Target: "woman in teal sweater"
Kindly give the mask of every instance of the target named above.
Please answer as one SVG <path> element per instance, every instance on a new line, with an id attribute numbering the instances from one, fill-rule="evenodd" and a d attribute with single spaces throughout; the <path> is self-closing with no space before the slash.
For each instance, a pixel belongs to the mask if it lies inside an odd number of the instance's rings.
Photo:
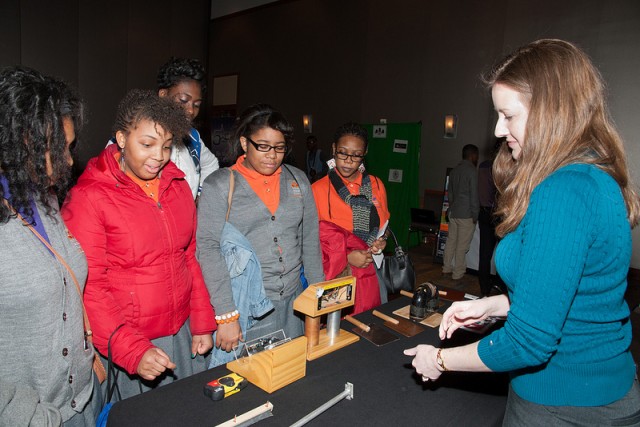
<path id="1" fill-rule="evenodd" d="M 628 307 L 624 299 L 631 253 L 631 227 L 637 224 L 640 212 L 638 197 L 630 181 L 622 141 L 610 122 L 604 99 L 604 85 L 599 74 L 584 52 L 569 43 L 558 40 L 540 40 L 519 49 L 494 68 L 486 78 L 498 116 L 495 135 L 506 139 L 494 165 L 494 177 L 500 195 L 497 214 L 501 221 L 495 232 L 503 238 L 496 252 L 496 265 L 509 290 L 508 294 L 453 304 L 444 314 L 440 328 L 440 339 L 449 338 L 459 327 L 493 316 L 508 316 L 504 326 L 475 344 L 445 349 L 422 345 L 406 350 L 405 354 L 414 356 L 413 365 L 425 381 L 437 379 L 443 371 L 509 371 L 512 377 L 504 425 L 627 425 L 640 425 L 640 390 L 635 374 L 635 365 L 629 350 L 631 335 Z"/>

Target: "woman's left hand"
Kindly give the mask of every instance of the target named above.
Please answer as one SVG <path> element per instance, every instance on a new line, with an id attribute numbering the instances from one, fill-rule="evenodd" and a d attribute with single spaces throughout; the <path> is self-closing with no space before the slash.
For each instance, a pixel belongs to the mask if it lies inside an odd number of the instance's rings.
<path id="1" fill-rule="evenodd" d="M 417 374 L 421 375 L 423 382 L 434 381 L 438 379 L 442 373 L 436 362 L 436 357 L 438 349 L 430 345 L 426 345 L 422 344 L 410 349 L 404 349 L 404 354 L 408 356 L 414 356 L 412 363 L 412 365 L 415 369 Z"/>
<path id="2" fill-rule="evenodd" d="M 376 254 L 378 254 L 382 252 L 385 248 L 387 243 L 386 239 L 381 237 L 374 241 L 370 247 L 371 253 Z"/>
<path id="3" fill-rule="evenodd" d="M 213 345 L 213 339 L 211 334 L 206 334 L 204 335 L 194 335 L 192 338 L 192 343 L 191 354 L 193 358 L 197 354 L 202 355 L 212 349 Z"/>

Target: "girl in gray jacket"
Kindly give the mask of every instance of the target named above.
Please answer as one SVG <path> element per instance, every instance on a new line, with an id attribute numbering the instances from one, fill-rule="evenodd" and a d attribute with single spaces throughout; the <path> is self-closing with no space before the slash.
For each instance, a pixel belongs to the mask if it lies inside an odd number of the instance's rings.
<path id="1" fill-rule="evenodd" d="M 101 404 L 98 381 L 92 371 L 94 348 L 85 338 L 83 319 L 82 292 L 87 274 L 87 263 L 80 245 L 68 232 L 60 216 L 57 197 L 68 186 L 73 162 L 70 152 L 82 121 L 82 105 L 65 84 L 28 68 L 8 68 L 0 73 L 0 243 L 0 370 L 0 426 L 94 426 Z"/>
<path id="2" fill-rule="evenodd" d="M 309 283 L 316 283 L 324 280 L 318 234 L 318 217 L 309 182 L 302 170 L 283 164 L 283 160 L 292 145 L 293 128 L 280 113 L 268 105 L 258 104 L 246 109 L 238 119 L 234 135 L 233 156 L 235 163 L 230 169 L 223 169 L 215 172 L 205 180 L 198 210 L 197 251 L 206 284 L 215 309 L 218 325 L 214 345 L 222 350 L 231 351 L 241 339 L 247 341 L 283 329 L 287 337 L 293 338 L 303 334 L 303 320 L 292 310 L 293 301 L 303 290 L 299 271 L 304 264 L 304 273 Z M 233 297 L 230 276 L 221 249 L 221 236 L 227 214 L 231 172 L 235 182 L 228 218 L 228 222 L 247 238 L 259 260 L 266 295 L 274 305 L 275 309 L 262 317 L 243 335 L 238 321 L 243 314 Z"/>

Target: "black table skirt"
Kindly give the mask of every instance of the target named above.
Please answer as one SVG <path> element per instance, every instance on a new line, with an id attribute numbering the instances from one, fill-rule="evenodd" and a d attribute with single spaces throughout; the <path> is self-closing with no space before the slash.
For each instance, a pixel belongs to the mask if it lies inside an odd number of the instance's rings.
<path id="1" fill-rule="evenodd" d="M 111 410 L 108 421 L 108 427 L 129 426 L 214 426 L 257 407 L 267 401 L 274 405 L 273 416 L 259 421 L 258 426 L 288 426 L 344 391 L 346 382 L 352 383 L 354 388 L 354 400 L 343 400 L 310 422 L 307 426 L 410 425 L 449 426 L 490 426 L 501 425 L 505 409 L 508 380 L 505 374 L 483 373 L 446 373 L 435 383 L 422 383 L 410 364 L 411 358 L 403 355 L 403 349 L 423 343 L 440 345 L 437 329 L 425 328 L 424 332 L 410 338 L 399 335 L 401 339 L 378 348 L 365 339 L 313 361 L 307 362 L 306 377 L 270 394 L 251 384 L 240 392 L 221 401 L 213 402 L 203 394 L 203 385 L 230 372 L 224 366 L 218 367 L 135 397 L 116 403 Z M 407 297 L 400 297 L 378 308 L 387 314 L 411 302 Z M 478 339 L 478 335 L 458 330 L 455 340 L 446 345 L 458 345 Z M 381 320 L 367 312 L 355 317 L 366 323 L 383 324 Z M 351 332 L 353 326 L 343 320 L 342 328 Z"/>

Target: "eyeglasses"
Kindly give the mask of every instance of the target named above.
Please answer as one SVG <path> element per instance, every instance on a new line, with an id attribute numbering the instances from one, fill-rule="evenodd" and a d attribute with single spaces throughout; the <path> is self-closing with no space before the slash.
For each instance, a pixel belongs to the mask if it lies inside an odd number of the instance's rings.
<path id="1" fill-rule="evenodd" d="M 272 146 L 268 144 L 258 144 L 248 137 L 245 137 L 247 141 L 249 141 L 254 147 L 257 151 L 262 152 L 268 152 L 273 149 L 276 153 L 283 154 L 281 153 L 286 153 L 288 149 L 287 145 L 284 145 Z"/>
<path id="2" fill-rule="evenodd" d="M 353 162 L 362 162 L 365 157 L 364 155 L 348 154 L 344 152 L 336 151 L 335 153 L 335 157 L 340 160 L 346 160 L 350 157 Z"/>

